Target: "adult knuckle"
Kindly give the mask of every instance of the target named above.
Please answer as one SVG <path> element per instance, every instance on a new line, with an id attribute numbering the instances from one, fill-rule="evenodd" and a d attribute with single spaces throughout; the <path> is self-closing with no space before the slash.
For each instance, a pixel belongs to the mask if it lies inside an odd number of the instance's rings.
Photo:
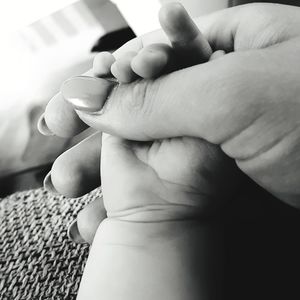
<path id="1" fill-rule="evenodd" d="M 122 98 L 124 99 L 123 104 L 125 107 L 131 114 L 143 116 L 143 117 L 148 116 L 152 113 L 154 104 L 156 100 L 156 93 L 157 89 L 154 87 L 156 86 L 152 80 L 142 80 L 132 84 L 128 97 Z"/>
<path id="2" fill-rule="evenodd" d="M 71 197 L 78 197 L 79 189 L 82 185 L 84 178 L 83 173 L 78 164 L 70 164 L 69 161 L 68 156 L 64 153 L 56 159 L 52 167 L 51 171 L 51 175 L 52 181 L 54 185 L 58 192 L 66 196 Z"/>

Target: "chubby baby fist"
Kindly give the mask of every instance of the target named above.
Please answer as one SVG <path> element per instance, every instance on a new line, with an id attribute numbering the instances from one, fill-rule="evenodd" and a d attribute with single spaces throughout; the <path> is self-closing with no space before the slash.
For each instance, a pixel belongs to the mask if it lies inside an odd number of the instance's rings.
<path id="1" fill-rule="evenodd" d="M 238 180 L 238 171 L 233 161 L 224 155 L 218 147 L 203 140 L 187 137 L 173 138 L 148 142 L 135 142 L 108 135 L 103 135 L 101 165 L 103 196 L 108 217 L 128 221 L 151 222 L 176 220 L 196 218 L 210 214 L 222 207 L 228 198 L 234 193 Z"/>

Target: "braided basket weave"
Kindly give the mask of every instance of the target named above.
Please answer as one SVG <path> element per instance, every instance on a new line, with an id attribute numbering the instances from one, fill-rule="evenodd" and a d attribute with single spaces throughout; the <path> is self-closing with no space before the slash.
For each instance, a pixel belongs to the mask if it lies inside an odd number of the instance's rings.
<path id="1" fill-rule="evenodd" d="M 100 194 L 100 190 L 96 190 L 81 198 L 75 199 L 68 199 L 61 196 L 54 196 L 43 189 L 39 189 L 16 193 L 0 200 L 0 300 L 10 299 L 19 300 L 24 299 L 28 300 L 43 299 L 75 299 L 88 254 L 89 245 L 78 245 L 70 241 L 67 236 L 67 225 L 76 218 L 79 211 L 89 202 Z"/>

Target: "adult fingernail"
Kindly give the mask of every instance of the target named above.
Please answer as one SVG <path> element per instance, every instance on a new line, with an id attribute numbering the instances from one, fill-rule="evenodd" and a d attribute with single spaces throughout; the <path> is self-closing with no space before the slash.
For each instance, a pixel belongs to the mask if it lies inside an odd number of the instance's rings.
<path id="1" fill-rule="evenodd" d="M 46 123 L 44 113 L 40 116 L 40 117 L 37 123 L 37 127 L 39 132 L 44 135 L 47 136 L 52 136 L 54 135 L 50 129 L 48 127 Z"/>
<path id="2" fill-rule="evenodd" d="M 51 170 L 46 176 L 44 179 L 44 180 L 43 184 L 45 189 L 49 192 L 53 194 L 57 195 L 59 194 L 55 188 L 52 182 L 51 175 Z"/>
<path id="3" fill-rule="evenodd" d="M 64 98 L 67 101 L 77 110 L 89 112 L 96 112 L 101 110 L 111 91 L 116 84 L 115 82 L 106 79 L 84 76 L 77 76 L 79 77 L 74 77 L 64 82 L 61 88 L 61 91 Z"/>
<path id="4" fill-rule="evenodd" d="M 68 228 L 68 236 L 73 242 L 81 244 L 86 243 L 86 242 L 81 236 L 78 227 L 77 220 L 76 220 L 72 222 Z"/>

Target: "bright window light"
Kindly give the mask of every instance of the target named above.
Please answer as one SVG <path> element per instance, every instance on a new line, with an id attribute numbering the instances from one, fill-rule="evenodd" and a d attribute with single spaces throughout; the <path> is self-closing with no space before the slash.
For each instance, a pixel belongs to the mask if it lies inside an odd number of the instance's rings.
<path id="1" fill-rule="evenodd" d="M 43 17 L 72 3 L 76 2 L 76 0 L 1 0 L 0 5 L 0 32 L 2 33 L 15 31 L 22 27 L 31 23 Z"/>

